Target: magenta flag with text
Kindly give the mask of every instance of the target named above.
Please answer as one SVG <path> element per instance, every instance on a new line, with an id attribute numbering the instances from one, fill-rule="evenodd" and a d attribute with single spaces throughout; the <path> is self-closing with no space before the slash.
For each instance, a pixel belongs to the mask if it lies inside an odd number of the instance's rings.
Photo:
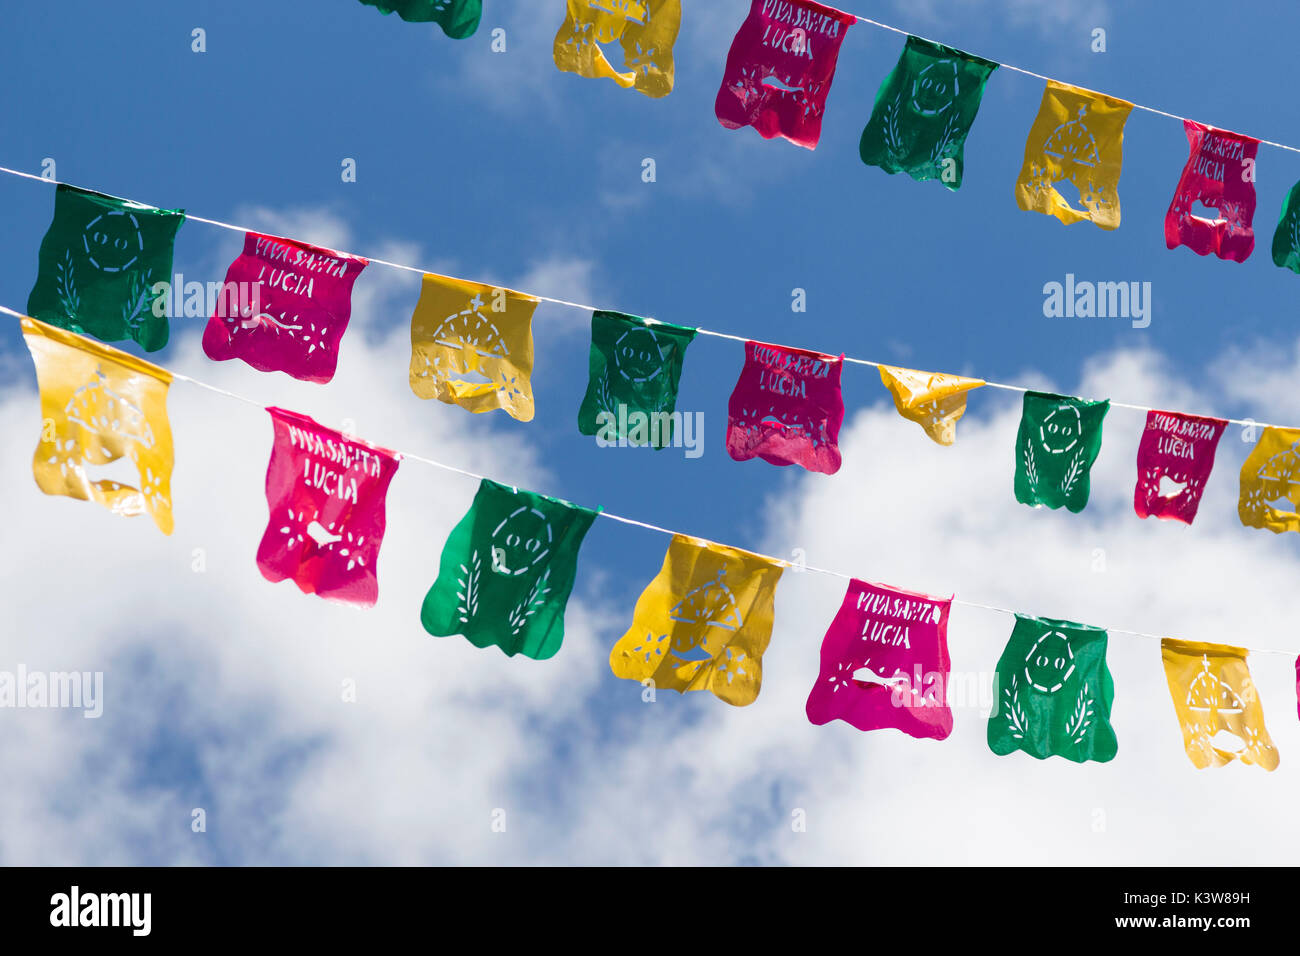
<path id="1" fill-rule="evenodd" d="M 947 693 L 951 669 L 946 633 L 951 601 L 856 580 L 851 580 L 842 604 L 823 640 L 819 675 L 805 706 L 810 722 L 821 725 L 838 718 L 863 731 L 892 727 L 917 738 L 946 739 L 954 724 Z"/>
<path id="2" fill-rule="evenodd" d="M 352 286 L 369 260 L 341 254 L 294 240 L 248 232 L 242 254 L 229 267 L 223 288 L 203 336 L 203 349 L 212 360 L 221 361 L 238 358 L 260 371 L 282 371 L 297 379 L 318 383 L 328 383 L 335 374 L 340 341 L 350 320 Z"/>
<path id="3" fill-rule="evenodd" d="M 800 349 L 748 341 L 745 347 L 745 362 L 729 403 L 727 449 L 732 458 L 741 462 L 758 456 L 774 465 L 800 465 L 811 471 L 832 474 L 839 470 L 842 457 L 836 441 L 845 412 L 840 387 L 843 358 Z"/>
<path id="4" fill-rule="evenodd" d="M 823 114 L 843 37 L 856 17 L 809 0 L 752 0 L 750 12 L 734 39 L 728 55 L 722 84 L 715 102 L 715 114 L 722 125 L 732 130 L 749 124 L 764 138 L 781 136 L 798 145 L 813 150 L 819 141 Z"/>
<path id="5" fill-rule="evenodd" d="M 273 583 L 292 579 L 302 592 L 337 601 L 365 606 L 376 604 L 378 593 L 376 565 L 385 528 L 386 493 L 400 461 L 400 455 L 322 426 L 306 416 L 279 408 L 269 408 L 274 430 L 274 443 L 265 486 L 271 515 L 257 554 L 257 564 L 264 577 Z"/>
<path id="6" fill-rule="evenodd" d="M 1195 517 L 1204 489 L 1213 467 L 1217 445 L 1227 424 L 1225 420 L 1151 409 L 1148 413 L 1137 456 L 1137 478 L 1134 497 L 1134 509 L 1138 516 L 1177 520 L 1189 525 Z"/>
<path id="7" fill-rule="evenodd" d="M 1181 244 L 1202 256 L 1212 252 L 1220 258 L 1242 262 L 1250 255 L 1254 247 L 1253 216 L 1256 208 L 1255 163 L 1259 142 L 1255 139 L 1186 120 L 1184 125 L 1190 148 L 1190 153 L 1165 218 L 1166 247 L 1173 249 Z"/>

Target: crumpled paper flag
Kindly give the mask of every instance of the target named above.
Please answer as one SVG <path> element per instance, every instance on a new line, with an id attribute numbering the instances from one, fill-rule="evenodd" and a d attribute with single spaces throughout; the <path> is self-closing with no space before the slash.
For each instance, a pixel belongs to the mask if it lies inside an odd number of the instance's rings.
<path id="1" fill-rule="evenodd" d="M 673 47 L 680 28 L 681 14 L 680 0 L 567 0 L 566 17 L 554 40 L 553 57 L 558 69 L 591 78 L 609 78 L 624 88 L 633 88 L 650 97 L 659 98 L 671 93 L 674 81 Z M 626 72 L 620 72 L 611 65 L 600 46 L 618 41 L 622 49 Z"/>
<path id="2" fill-rule="evenodd" d="M 942 445 L 952 445 L 955 441 L 956 424 L 965 414 L 968 392 L 985 384 L 984 380 L 882 365 L 878 367 L 882 382 L 892 394 L 898 413 L 910 421 L 918 423 L 933 440 Z"/>
<path id="3" fill-rule="evenodd" d="M 163 533 L 170 535 L 174 527 L 170 486 L 175 452 L 165 403 L 172 374 L 139 358 L 28 317 L 21 321 L 25 341 L 34 361 L 39 386 L 43 427 L 33 461 L 34 479 L 44 493 L 94 501 L 124 517 L 148 514 Z M 130 460 L 138 475 L 138 488 L 125 484 L 120 476 L 95 478 L 96 471 L 123 459 Z"/>
<path id="4" fill-rule="evenodd" d="M 1226 420 L 1162 411 L 1148 411 L 1145 428 L 1138 450 L 1134 508 L 1139 518 L 1154 517 L 1192 523 L 1213 467 L 1217 445 L 1227 424 Z"/>
<path id="5" fill-rule="evenodd" d="M 1183 244 L 1202 257 L 1212 252 L 1221 259 L 1244 261 L 1254 249 L 1253 216 L 1256 208 L 1255 161 L 1259 144 L 1258 140 L 1184 119 L 1184 127 L 1191 149 L 1165 218 L 1164 228 L 1167 247 L 1171 249 Z M 1216 212 L 1213 219 L 1198 215 L 1197 202 Z"/>
<path id="6" fill-rule="evenodd" d="M 1182 734 L 1187 755 L 1198 769 L 1222 766 L 1237 758 L 1244 764 L 1255 764 L 1268 771 L 1277 768 L 1280 757 L 1265 728 L 1263 709 L 1247 664 L 1248 651 L 1242 648 L 1164 638 L 1161 642 L 1162 659 L 1169 689 Z"/>
<path id="7" fill-rule="evenodd" d="M 1240 471 L 1239 518 L 1246 527 L 1266 528 L 1275 533 L 1300 530 L 1300 458 L 1300 429 L 1268 427 L 1264 430 Z"/>
<path id="8" fill-rule="evenodd" d="M 447 36 L 453 39 L 464 39 L 474 35 L 481 19 L 482 0 L 361 0 L 362 4 L 374 6 L 385 15 L 397 12 L 400 18 L 409 22 L 437 22 Z"/>
<path id="9" fill-rule="evenodd" d="M 774 593 L 783 568 L 762 556 L 679 534 L 673 536 L 660 571 L 643 592 L 636 603 L 631 626 L 610 652 L 610 668 L 617 678 L 653 682 L 654 686 L 683 692 L 709 690 L 726 703 L 742 707 L 753 702 L 761 689 L 762 656 L 769 643 L 774 616 Z"/>
<path id="10" fill-rule="evenodd" d="M 1030 391 L 1025 393 L 1016 446 L 1015 494 L 1017 501 L 1032 506 L 1042 505 L 1054 509 L 1064 507 L 1077 514 L 1087 505 L 1090 489 L 1090 470 L 1100 451 L 1102 439 L 1102 424 L 1109 407 L 1108 401 L 1091 401 L 1055 394 Z"/>

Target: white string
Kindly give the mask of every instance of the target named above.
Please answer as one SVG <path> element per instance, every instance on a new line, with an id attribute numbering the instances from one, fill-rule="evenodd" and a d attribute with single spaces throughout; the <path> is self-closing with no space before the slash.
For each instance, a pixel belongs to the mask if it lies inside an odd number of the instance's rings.
<path id="1" fill-rule="evenodd" d="M 913 35 L 928 42 L 956 49 L 952 44 L 944 43 L 899 28 L 879 21 L 843 11 L 854 17 L 859 22 L 866 23 L 905 36 Z M 986 57 L 980 57 L 991 62 L 997 62 L 999 67 L 1048 82 L 1063 82 L 1053 78 L 1015 65 L 999 62 Z M 1132 108 L 1183 122 L 1199 122 L 1176 114 L 1138 103 L 1131 103 Z M 1264 139 L 1257 139 L 1258 143 L 1300 154 L 1300 148 Z M 1110 95 L 1083 87 L 1076 87 L 1091 93 L 1104 96 Z M 972 53 L 962 47 L 962 52 Z M 1227 129 L 1223 127 L 1213 127 L 1217 129 Z"/>
<path id="2" fill-rule="evenodd" d="M 470 282 L 476 281 L 434 272 L 403 264 L 334 249 L 339 255 L 365 259 L 371 263 L 417 274 Z M 589 312 L 603 311 L 597 307 L 558 298 L 525 293 L 541 301 Z M 251 229 L 217 220 L 187 214 L 186 219 L 241 233 L 257 232 Z M 1 166 L 0 172 L 54 185 L 68 185 L 78 189 L 86 188 Z M 752 341 L 741 336 L 696 327 L 695 334 L 744 343 Z M 1267 424 L 1249 419 L 1229 419 L 1220 420 L 1245 427 L 1274 428 L 1292 427 Z M 844 362 L 875 368 L 896 366 L 845 355 Z M 984 381 L 986 387 L 1024 393 L 1032 390 L 1018 385 Z M 1111 401 L 1109 407 L 1128 409 L 1141 412 L 1160 411 L 1154 407 Z M 156 206 L 123 197 L 117 197 L 146 208 L 160 210 Z M 494 283 L 479 282 L 478 284 L 495 287 Z M 905 32 L 892 27 L 886 27 L 897 32 Z"/>
<path id="3" fill-rule="evenodd" d="M 209 384 L 181 373 L 164 370 L 176 380 L 182 381 L 219 395 L 236 400 L 268 412 L 269 407 L 253 399 Z M 414 461 L 476 480 L 499 480 L 433 459 L 390 448 L 401 459 Z M 749 552 L 760 558 L 785 568 L 821 574 L 844 580 L 853 580 L 853 575 L 809 565 L 799 565 L 784 559 L 756 552 Z M 598 509 L 596 515 L 627 525 L 670 536 L 684 533 Z M 950 602 L 955 605 L 991 611 L 1014 617 L 1021 613 L 999 606 L 958 599 L 954 596 Z M 1106 627 L 1107 633 L 1124 634 L 1156 640 L 1164 639 L 1161 635 L 1119 628 Z M 1293 652 L 1273 649 L 1249 648 L 1252 653 L 1279 655 L 1289 657 L 1296 656 Z M 20 320 L 28 317 L 0 304 L 0 312 Z"/>

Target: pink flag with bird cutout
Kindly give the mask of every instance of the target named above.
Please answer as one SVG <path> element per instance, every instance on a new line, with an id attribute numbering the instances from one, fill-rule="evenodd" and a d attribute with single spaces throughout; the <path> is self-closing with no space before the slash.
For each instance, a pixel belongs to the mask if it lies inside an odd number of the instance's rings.
<path id="1" fill-rule="evenodd" d="M 1212 252 L 1220 258 L 1241 262 L 1250 256 L 1254 246 L 1253 216 L 1256 207 L 1255 164 L 1259 140 L 1185 120 L 1184 125 L 1190 148 L 1190 153 L 1165 218 L 1166 247 L 1172 249 L 1181 244 L 1202 256 Z M 1207 208 L 1198 212 L 1197 202 Z"/>
<path id="2" fill-rule="evenodd" d="M 322 426 L 306 416 L 279 408 L 269 408 L 275 435 L 265 487 L 271 516 L 257 554 L 258 567 L 265 578 L 274 583 L 291 578 L 304 594 L 314 593 L 331 600 L 366 606 L 376 604 L 378 594 L 376 564 L 385 528 L 386 493 L 401 458 L 397 454 Z"/>
<path id="3" fill-rule="evenodd" d="M 775 465 L 799 464 L 810 471 L 832 474 L 840 469 L 841 454 L 836 441 L 845 412 L 840 387 L 843 358 L 805 350 L 749 341 L 745 347 L 745 363 L 729 401 L 727 448 L 732 458 L 741 462 L 758 456 Z"/>
<path id="4" fill-rule="evenodd" d="M 946 739 L 954 726 L 947 693 L 951 669 L 946 632 L 951 601 L 852 579 L 840 608 L 822 642 L 820 672 L 805 707 L 809 721 L 820 726 L 838 718 L 863 731 L 892 727 L 917 738 Z"/>
<path id="5" fill-rule="evenodd" d="M 814 149 L 819 141 L 823 114 L 843 37 L 856 17 L 809 0 L 752 0 L 750 12 L 734 39 L 728 55 L 722 84 L 715 102 L 715 113 L 720 123 L 731 130 L 750 124 L 764 139 L 782 136 L 799 146 Z"/>
<path id="6" fill-rule="evenodd" d="M 248 232 L 243 252 L 229 267 L 223 287 L 202 339 L 205 353 L 216 362 L 239 358 L 260 371 L 283 371 L 297 379 L 318 383 L 330 382 L 336 370 L 340 340 L 349 324 L 353 283 L 369 261 L 293 240 Z"/>
<path id="7" fill-rule="evenodd" d="M 1190 525 L 1196 514 L 1205 486 L 1213 467 L 1216 449 L 1227 423 L 1223 420 L 1152 409 L 1148 414 L 1137 457 L 1137 482 L 1135 487 L 1134 508 L 1138 516 L 1176 520 Z"/>

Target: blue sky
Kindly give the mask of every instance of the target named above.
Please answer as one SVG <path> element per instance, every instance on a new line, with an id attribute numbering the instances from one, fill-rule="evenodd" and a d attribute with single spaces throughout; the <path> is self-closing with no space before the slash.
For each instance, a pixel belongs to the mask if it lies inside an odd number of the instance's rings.
<path id="1" fill-rule="evenodd" d="M 1126 124 L 1121 227 L 1113 233 L 1018 210 L 1012 191 L 1043 84 L 1003 69 L 992 74 L 968 146 L 960 192 L 863 167 L 856 148 L 879 84 L 897 60 L 903 38 L 862 23 L 848 30 L 816 151 L 720 127 L 712 111 L 727 49 L 748 3 L 685 1 L 674 93 L 660 101 L 555 70 L 550 48 L 564 5 L 488 0 L 479 33 L 462 43 L 347 0 L 98 3 L 68 0 L 56 25 L 32 5 L 13 8 L 0 43 L 0 77 L 12 94 L 0 102 L 0 164 L 34 172 L 51 156 L 61 181 L 444 272 L 688 325 L 899 364 L 1135 402 L 1186 400 L 1185 411 L 1300 422 L 1300 401 L 1285 392 L 1297 353 L 1290 315 L 1300 277 L 1272 265 L 1268 250 L 1281 201 L 1300 174 L 1300 155 L 1260 148 L 1255 253 L 1242 265 L 1165 249 L 1162 221 L 1188 150 L 1180 123 L 1137 111 Z M 563 662 L 536 664 L 425 637 L 417 616 L 445 534 L 473 497 L 473 484 L 403 464 L 373 624 L 260 580 L 253 565 L 269 428 L 253 414 L 172 388 L 180 489 L 243 480 L 239 526 L 213 524 L 196 492 L 170 540 L 37 492 L 27 458 L 36 420 L 34 381 L 17 328 L 0 331 L 1 383 L 15 410 L 3 480 L 36 528 L 67 528 L 123 573 L 98 584 L 95 625 L 64 621 L 74 661 L 108 661 L 132 702 L 117 726 L 133 758 L 113 775 L 122 803 L 49 814 L 75 782 L 44 776 L 3 813 L 63 831 L 60 861 L 441 862 L 461 859 L 866 862 L 907 853 L 902 845 L 854 855 L 833 839 L 814 850 L 765 836 L 822 785 L 854 779 L 850 764 L 820 775 L 802 737 L 759 736 L 804 720 L 799 697 L 842 584 L 797 598 L 773 635 L 802 669 L 744 733 L 752 761 L 663 764 L 661 814 L 686 814 L 673 800 L 715 772 L 722 782 L 695 796 L 742 802 L 682 822 L 671 851 L 616 852 L 580 822 L 591 804 L 614 809 L 647 784 L 627 755 L 730 732 L 748 717 L 705 695 L 663 695 L 654 723 L 603 662 L 667 545 L 662 537 L 599 521 L 587 539 Z M 1291 541 L 1234 526 L 1235 472 L 1248 449 L 1228 435 L 1207 503 L 1221 514 L 1180 534 L 1131 515 L 1132 464 L 1141 417 L 1111 412 L 1091 516 L 1044 515 L 1010 503 L 1015 407 L 1005 395 L 977 392 L 953 457 L 941 461 L 916 427 L 893 422 L 874 370 L 845 368 L 845 471 L 828 479 L 727 457 L 724 408 L 743 359 L 740 344 L 700 337 L 688 352 L 678 408 L 705 413 L 705 455 L 598 448 L 575 428 L 587 371 L 588 315 L 544 304 L 534 318 L 536 421 L 470 415 L 409 394 L 401 345 L 419 289 L 409 278 L 372 265 L 361 278 L 338 381 L 309 387 L 201 356 L 201 321 L 178 319 L 159 363 L 331 423 L 351 416 L 364 437 L 638 519 L 782 556 L 801 546 L 811 562 L 904 586 L 1110 625 L 1293 649 L 1282 601 L 1248 601 L 1260 624 L 1248 633 L 1186 633 L 1239 600 L 1225 576 L 1247 589 L 1298 560 Z M 1242 133 L 1297 143 L 1288 6 L 1077 2 L 856 3 L 848 8 L 955 46 Z M 369 725 L 371 736 L 415 721 L 468 730 L 485 747 L 509 735 L 519 759 L 462 772 L 463 802 L 411 846 L 381 828 L 341 838 L 352 747 L 381 746 L 296 698 L 273 701 L 289 671 L 233 681 L 200 708 L 191 698 L 216 640 L 239 633 L 219 659 L 237 670 L 269 643 L 290 671 L 296 655 L 337 654 L 352 665 L 387 641 L 389 692 L 437 699 Z M 1144 845 L 1107 850 L 1079 835 L 1072 860 L 1175 860 L 1175 835 L 1151 828 L 1161 809 L 1129 786 L 1124 732 L 1113 769 L 1025 767 L 978 752 L 961 771 L 979 777 L 992 807 L 1037 771 L 1075 793 L 1066 772 L 1106 775 L 1105 805 L 1124 809 Z M 24 308 L 54 196 L 46 186 L 0 176 L 9 222 L 0 259 L 0 304 Z M 1152 283 L 1152 325 L 1139 331 L 1120 319 L 1045 319 L 1042 286 L 1065 278 Z M 255 602 L 259 615 L 194 622 L 168 593 L 191 546 L 232 556 L 222 599 Z M 452 820 L 502 796 L 546 808 L 522 845 L 456 842 Z M 235 250 L 230 234 L 190 221 L 177 237 L 175 269 L 196 280 L 219 280 Z M 242 831 L 152 840 L 160 813 L 215 803 Z M 1149 719 L 1163 721 L 1161 785 L 1195 787 L 1160 689 L 1157 653 Z M 77 761 L 105 756 L 88 730 L 51 723 L 10 744 L 32 757 L 47 733 Z M 240 730 L 297 707 L 293 723 L 257 736 L 256 760 L 223 786 L 220 761 L 249 743 Z M 1011 622 L 994 617 L 969 664 L 990 671 Z M 1071 582 L 1099 546 L 1132 572 Z M 1270 720 L 1295 723 L 1293 693 L 1276 670 Z M 431 744 L 414 752 L 430 780 L 443 780 L 450 756 Z M 948 748 L 981 748 L 982 721 L 971 710 Z M 856 731 L 815 728 L 840 756 L 860 746 Z M 564 679 L 533 688 L 539 668 L 582 673 L 563 705 Z M 85 848 L 73 836 L 103 826 L 135 835 Z M 41 583 L 31 562 L 7 576 L 13 597 Z M 1005 860 L 1033 861 L 1034 843 L 1004 834 Z M 42 861 L 24 841 L 0 841 L 0 859 Z M 1045 580 L 1038 548 L 1062 548 L 1058 580 Z M 1261 566 L 1221 567 L 1225 547 L 1256 555 Z M 124 594 L 148 567 L 156 596 Z M 341 629 L 327 652 L 312 641 L 315 626 Z M 874 760 L 912 758 L 892 736 Z M 138 633 L 104 620 L 118 611 L 138 615 Z M 955 786 L 955 767 L 934 763 L 935 785 Z M 246 436 L 247 446 L 203 440 L 208 431 Z M 417 791 L 400 789 L 398 816 L 413 812 Z M 330 790 L 300 802 L 309 774 Z M 793 288 L 807 290 L 808 312 L 791 313 Z M 340 161 L 357 160 L 357 183 L 341 182 Z M 190 52 L 193 28 L 206 29 L 207 53 Z M 1107 30 L 1107 52 L 1090 52 L 1093 28 Z M 488 48 L 496 26 L 506 29 L 507 52 Z M 640 181 L 645 157 L 656 160 L 657 183 Z M 1226 806 L 1251 789 L 1215 788 Z M 454 670 L 456 688 L 429 689 Z M 457 712 L 458 693 L 483 704 Z"/>

